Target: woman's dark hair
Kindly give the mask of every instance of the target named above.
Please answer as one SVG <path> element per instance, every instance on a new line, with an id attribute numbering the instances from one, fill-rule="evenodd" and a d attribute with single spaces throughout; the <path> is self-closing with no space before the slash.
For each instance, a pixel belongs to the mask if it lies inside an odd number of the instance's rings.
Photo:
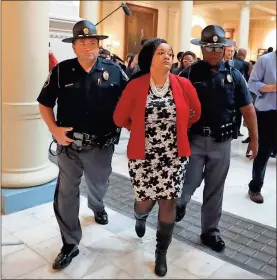
<path id="1" fill-rule="evenodd" d="M 129 78 L 129 82 L 134 79 L 139 77 L 150 72 L 151 65 L 152 63 L 152 59 L 156 50 L 160 44 L 164 43 L 168 44 L 166 40 L 158 38 L 156 38 L 154 39 L 148 40 L 143 46 L 138 56 L 138 64 L 140 71 L 139 71 L 132 75 L 130 79 Z"/>
<path id="2" fill-rule="evenodd" d="M 144 43 L 148 41 L 148 39 L 142 39 L 141 42 L 141 48 L 144 44 Z"/>
<path id="3" fill-rule="evenodd" d="M 152 63 L 152 59 L 156 50 L 160 44 L 165 43 L 167 44 L 167 41 L 163 39 L 158 38 L 154 38 L 156 39 L 149 40 L 144 44 L 139 54 L 138 59 L 138 64 L 142 72 L 146 73 L 150 72 L 151 65 Z"/>

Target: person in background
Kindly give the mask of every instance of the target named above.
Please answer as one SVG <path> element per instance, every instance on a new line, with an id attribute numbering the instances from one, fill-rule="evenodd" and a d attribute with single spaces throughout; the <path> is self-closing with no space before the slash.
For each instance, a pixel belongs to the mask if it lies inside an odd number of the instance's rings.
<path id="1" fill-rule="evenodd" d="M 196 56 L 193 52 L 189 51 L 185 51 L 187 52 L 184 52 L 181 58 L 180 64 L 181 63 L 180 67 L 177 68 L 172 71 L 172 73 L 177 75 L 184 69 L 188 67 L 192 64 L 196 62 Z"/>
<path id="2" fill-rule="evenodd" d="M 58 63 L 58 62 L 55 56 L 52 51 L 50 45 L 50 41 L 49 43 L 49 71 L 50 73 L 53 69 Z"/>
<path id="3" fill-rule="evenodd" d="M 173 71 L 179 68 L 179 66 L 180 68 L 182 64 L 181 60 L 184 52 L 178 52 L 177 55 L 177 59 L 178 61 L 172 65 L 171 73 L 172 72 L 173 74 Z"/>
<path id="4" fill-rule="evenodd" d="M 140 71 L 138 63 L 138 54 L 136 54 L 131 64 L 130 65 L 130 69 L 132 69 L 131 76 Z M 142 47 L 148 40 L 149 39 L 142 39 L 140 45 L 141 43 L 141 49 Z"/>
<path id="5" fill-rule="evenodd" d="M 130 78 L 132 74 L 133 70 L 131 67 L 131 65 L 135 57 L 135 54 L 131 53 L 130 52 L 127 56 L 127 60 L 126 71 L 125 71 L 128 77 Z"/>
<path id="6" fill-rule="evenodd" d="M 126 60 L 125 64 L 126 62 L 126 67 L 129 67 L 133 60 L 135 56 L 136 55 L 132 53 L 128 53 L 126 57 L 127 62 Z"/>
<path id="7" fill-rule="evenodd" d="M 99 50 L 99 56 L 104 59 L 111 59 L 111 55 L 109 50 L 108 52 L 108 50 L 103 48 L 104 47 L 100 47 Z"/>
<path id="8" fill-rule="evenodd" d="M 243 73 L 246 80 L 248 83 L 249 77 L 249 73 L 250 63 L 246 61 L 245 61 L 247 54 L 247 50 L 242 48 L 240 48 L 237 53 L 237 54 L 234 59 L 234 61 L 237 60 L 242 62 L 243 64 Z"/>
<path id="9" fill-rule="evenodd" d="M 277 119 L 276 96 L 276 51 L 260 56 L 256 63 L 254 68 L 250 76 L 248 84 L 251 91 L 257 95 L 257 97 L 254 104 L 257 112 L 259 139 L 259 147 L 257 156 L 253 162 L 252 179 L 249 184 L 249 189 L 248 193 L 251 200 L 256 203 L 263 203 L 264 199 L 261 193 L 261 190 L 263 186 L 266 169 L 269 158 L 273 151 L 276 151 L 277 141 Z"/>
<path id="10" fill-rule="evenodd" d="M 250 67 L 249 68 L 248 76 L 250 77 L 251 73 L 256 62 L 257 61 L 251 60 L 249 62 Z"/>
<path id="11" fill-rule="evenodd" d="M 118 55 L 114 54 L 113 53 L 111 57 L 112 61 L 113 61 L 118 65 L 119 65 L 121 69 L 125 72 L 126 71 L 126 67 L 124 63 L 124 59 L 123 61 Z"/>
<path id="12" fill-rule="evenodd" d="M 173 50 L 165 40 L 157 38 L 146 42 L 143 46 L 138 58 L 140 71 L 131 78 L 119 101 L 114 114 L 114 120 L 117 126 L 126 128 L 131 131 L 127 151 L 130 177 L 134 187 L 135 199 L 134 209 L 136 221 L 135 229 L 138 236 L 143 237 L 145 233 L 145 226 L 146 220 L 155 203 L 159 203 L 158 223 L 156 236 L 155 273 L 159 276 L 165 276 L 167 271 L 166 254 L 172 239 L 172 235 L 175 224 L 176 206 L 176 199 L 181 196 L 183 182 L 190 154 L 190 150 L 187 133 L 188 127 L 199 119 L 201 112 L 200 104 L 195 90 L 190 81 L 170 73 L 173 59 Z"/>
<path id="13" fill-rule="evenodd" d="M 262 55 L 272 52 L 273 52 L 273 47 L 269 47 Z"/>
<path id="14" fill-rule="evenodd" d="M 234 68 L 235 68 L 239 71 L 240 71 L 243 76 L 244 76 L 244 70 L 243 63 L 240 61 L 234 58 L 235 51 L 235 47 L 233 46 L 229 46 L 225 48 L 224 56 L 223 60 L 224 62 L 229 60 L 233 60 L 234 62 Z"/>
<path id="15" fill-rule="evenodd" d="M 251 73 L 256 62 L 257 61 L 250 60 L 249 63 L 249 69 L 247 75 L 248 77 L 250 77 Z M 248 137 L 244 140 L 242 140 L 242 143 L 249 143 L 250 141 L 250 137 L 248 133 Z M 256 98 L 256 94 L 250 91 L 251 94 L 253 99 L 253 105 L 254 103 Z M 243 125 L 246 126 L 245 121 Z M 249 80 L 249 78 L 248 78 L 247 83 Z M 245 156 L 248 157 L 248 155 Z"/>

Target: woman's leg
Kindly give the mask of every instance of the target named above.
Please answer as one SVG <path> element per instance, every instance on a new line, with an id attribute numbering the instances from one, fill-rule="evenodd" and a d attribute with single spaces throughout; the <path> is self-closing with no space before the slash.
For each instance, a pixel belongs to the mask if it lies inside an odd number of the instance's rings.
<path id="1" fill-rule="evenodd" d="M 176 199 L 172 199 L 168 200 L 158 200 L 159 206 L 158 222 L 156 238 L 157 242 L 155 255 L 156 257 L 155 269 L 155 273 L 159 276 L 165 276 L 167 272 L 167 267 L 166 258 L 167 250 L 171 242 L 172 238 L 173 231 L 175 223 L 176 213 Z"/>

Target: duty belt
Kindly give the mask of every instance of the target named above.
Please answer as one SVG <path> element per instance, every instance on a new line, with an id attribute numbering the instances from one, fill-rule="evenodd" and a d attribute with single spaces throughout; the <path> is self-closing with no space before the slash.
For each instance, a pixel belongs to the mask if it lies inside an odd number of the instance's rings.
<path id="1" fill-rule="evenodd" d="M 191 128 L 191 132 L 192 132 L 199 135 L 203 136 L 208 137 L 212 136 L 213 134 L 212 128 L 207 126 L 195 126 L 197 127 L 193 127 Z"/>
<path id="2" fill-rule="evenodd" d="M 208 126 L 193 126 L 190 131 L 193 133 L 206 137 L 211 137 L 215 139 L 215 141 L 220 142 L 222 142 L 232 138 L 232 134 L 234 130 L 233 123 L 226 123 L 217 128 L 213 128 Z"/>

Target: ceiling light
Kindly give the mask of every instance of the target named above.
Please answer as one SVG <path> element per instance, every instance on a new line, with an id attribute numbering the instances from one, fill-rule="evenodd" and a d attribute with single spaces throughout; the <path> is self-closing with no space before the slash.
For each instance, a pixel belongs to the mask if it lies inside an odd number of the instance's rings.
<path id="1" fill-rule="evenodd" d="M 275 19 L 275 17 L 273 15 L 271 18 L 271 21 L 274 21 Z"/>

